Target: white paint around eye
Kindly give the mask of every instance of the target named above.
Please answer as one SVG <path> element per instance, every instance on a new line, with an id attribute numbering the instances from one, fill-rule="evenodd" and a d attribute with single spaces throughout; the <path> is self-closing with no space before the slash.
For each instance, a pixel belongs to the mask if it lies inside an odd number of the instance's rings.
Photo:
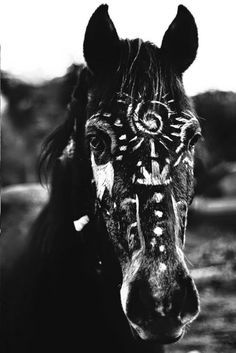
<path id="1" fill-rule="evenodd" d="M 91 160 L 93 173 L 96 185 L 97 197 L 101 200 L 106 188 L 109 192 L 111 196 L 112 190 L 114 182 L 114 169 L 111 162 L 109 162 L 103 165 L 97 165 L 95 161 L 95 159 L 93 153 L 91 155 Z"/>
<path id="2" fill-rule="evenodd" d="M 89 222 L 89 217 L 86 215 L 80 218 L 81 219 L 76 220 L 72 223 L 74 223 L 74 226 L 77 232 L 78 230 L 78 232 L 81 231 L 84 227 L 84 226 L 88 224 Z"/>

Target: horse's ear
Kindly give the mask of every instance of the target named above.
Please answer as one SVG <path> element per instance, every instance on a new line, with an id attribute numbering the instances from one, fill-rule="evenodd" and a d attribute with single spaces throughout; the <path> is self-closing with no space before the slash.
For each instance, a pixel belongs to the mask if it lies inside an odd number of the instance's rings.
<path id="1" fill-rule="evenodd" d="M 114 71 L 118 67 L 120 58 L 120 41 L 116 31 L 115 27 L 108 14 L 108 5 L 100 5 L 91 17 L 86 30 L 84 41 L 84 56 L 88 66 L 91 71 L 95 74 L 100 74 L 108 71 L 110 72 Z"/>
<path id="2" fill-rule="evenodd" d="M 175 18 L 164 35 L 161 47 L 162 52 L 168 59 L 171 63 L 177 73 L 180 74 L 184 72 L 192 63 L 196 57 L 198 45 L 198 36 L 197 27 L 194 18 L 187 8 L 182 5 L 179 5 L 177 14 Z"/>

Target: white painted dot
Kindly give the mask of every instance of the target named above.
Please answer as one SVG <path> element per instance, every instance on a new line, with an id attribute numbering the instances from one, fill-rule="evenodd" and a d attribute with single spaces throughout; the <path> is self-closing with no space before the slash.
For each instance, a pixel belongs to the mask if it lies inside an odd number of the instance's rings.
<path id="1" fill-rule="evenodd" d="M 152 247 L 156 247 L 154 246 L 158 243 L 157 242 L 156 238 L 152 238 L 152 239 L 150 243 Z"/>
<path id="2" fill-rule="evenodd" d="M 141 166 L 142 165 L 142 161 L 138 161 L 137 166 Z"/>
<path id="3" fill-rule="evenodd" d="M 124 134 L 120 136 L 119 139 L 120 140 L 125 140 L 126 138 L 126 134 Z"/>
<path id="4" fill-rule="evenodd" d="M 159 203 L 163 198 L 163 194 L 156 192 L 153 197 L 156 202 Z"/>
<path id="5" fill-rule="evenodd" d="M 124 158 L 122 157 L 124 156 L 120 155 L 116 157 L 116 160 L 122 160 Z"/>
<path id="6" fill-rule="evenodd" d="M 161 218 L 163 216 L 163 212 L 158 210 L 155 210 L 154 213 L 157 217 Z"/>
<path id="7" fill-rule="evenodd" d="M 159 266 L 159 270 L 162 272 L 166 270 L 167 268 L 167 267 L 164 263 L 160 263 Z"/>
<path id="8" fill-rule="evenodd" d="M 160 245 L 159 250 L 161 251 L 159 252 L 164 252 L 165 248 L 165 246 L 164 245 Z"/>
<path id="9" fill-rule="evenodd" d="M 122 125 L 121 120 L 119 119 L 117 119 L 114 124 L 119 127 L 123 126 Z"/>
<path id="10" fill-rule="evenodd" d="M 153 230 L 154 232 L 157 236 L 161 236 L 163 232 L 162 228 L 158 226 Z"/>
<path id="11" fill-rule="evenodd" d="M 170 159 L 168 158 L 165 159 L 165 160 L 168 165 L 170 163 Z"/>
<path id="12" fill-rule="evenodd" d="M 127 146 L 121 146 L 120 149 L 120 151 L 124 151 L 127 150 Z"/>

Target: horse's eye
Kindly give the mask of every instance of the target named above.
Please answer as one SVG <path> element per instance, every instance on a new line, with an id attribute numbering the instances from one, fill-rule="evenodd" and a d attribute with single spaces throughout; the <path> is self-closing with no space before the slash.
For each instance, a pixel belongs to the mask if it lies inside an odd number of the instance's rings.
<path id="1" fill-rule="evenodd" d="M 202 136 L 200 132 L 197 132 L 197 134 L 196 132 L 190 140 L 188 146 L 190 150 L 197 142 L 201 137 Z"/>
<path id="2" fill-rule="evenodd" d="M 101 137 L 97 136 L 92 136 L 90 139 L 90 145 L 91 149 L 97 152 L 101 153 L 105 150 L 106 144 L 105 146 L 105 142 Z"/>

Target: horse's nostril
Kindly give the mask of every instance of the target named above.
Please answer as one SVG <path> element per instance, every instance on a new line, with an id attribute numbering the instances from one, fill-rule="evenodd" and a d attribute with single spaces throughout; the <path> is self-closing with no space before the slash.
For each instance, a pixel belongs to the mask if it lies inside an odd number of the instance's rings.
<path id="1" fill-rule="evenodd" d="M 146 284 L 142 281 L 136 281 L 131 284 L 127 302 L 127 315 L 132 322 L 137 323 L 146 314 L 154 311 L 154 301 L 150 293 L 151 293 L 150 290 Z"/>
<path id="2" fill-rule="evenodd" d="M 181 320 L 184 324 L 189 322 L 192 321 L 199 311 L 199 299 L 197 291 L 193 281 L 189 276 L 185 281 L 183 304 L 181 309 L 180 316 Z"/>

